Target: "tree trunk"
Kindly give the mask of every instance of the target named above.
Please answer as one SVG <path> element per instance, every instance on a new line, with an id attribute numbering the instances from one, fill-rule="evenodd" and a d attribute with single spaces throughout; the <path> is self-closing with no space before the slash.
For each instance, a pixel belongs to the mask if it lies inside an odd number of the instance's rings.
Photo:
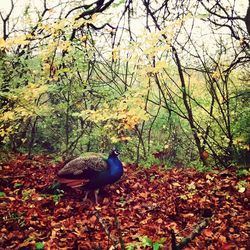
<path id="1" fill-rule="evenodd" d="M 176 47 L 172 47 L 174 56 L 178 70 L 179 75 L 181 83 L 182 89 L 182 96 L 183 102 L 187 112 L 188 116 L 188 120 L 195 142 L 197 148 L 199 153 L 199 157 L 205 166 L 207 166 L 207 161 L 203 155 L 203 150 L 200 139 L 198 135 L 198 130 L 195 125 L 192 109 L 188 101 L 188 97 L 185 80 L 184 77 L 183 72 L 178 54 L 175 48 Z"/>
<path id="2" fill-rule="evenodd" d="M 246 26 L 249 36 L 250 36 L 250 0 L 249 0 L 249 4 L 245 18 L 245 22 Z"/>

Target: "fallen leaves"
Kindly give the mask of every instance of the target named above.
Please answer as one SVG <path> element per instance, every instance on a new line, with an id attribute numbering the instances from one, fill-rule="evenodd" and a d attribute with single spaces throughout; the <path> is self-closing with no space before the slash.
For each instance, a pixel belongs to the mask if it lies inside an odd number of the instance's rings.
<path id="1" fill-rule="evenodd" d="M 175 168 L 168 171 L 156 166 L 149 169 L 140 168 L 134 165 L 125 165 L 125 171 L 126 175 L 116 184 L 106 188 L 100 195 L 100 206 L 94 206 L 94 197 L 84 203 L 79 192 L 72 190 L 66 190 L 64 195 L 43 194 L 42 189 L 51 185 L 58 170 L 63 165 L 51 163 L 49 158 L 44 156 L 37 156 L 32 160 L 28 160 L 22 155 L 2 167 L 1 171 L 0 194 L 0 249 L 32 249 L 36 248 L 49 249 L 120 249 L 122 244 L 126 246 L 132 245 L 139 248 L 144 245 L 149 249 L 159 245 L 166 249 L 171 244 L 170 233 L 172 228 L 176 235 L 177 243 L 192 233 L 194 229 L 205 218 L 209 218 L 208 226 L 186 246 L 186 249 L 247 249 L 248 232 L 249 228 L 247 213 L 249 206 L 249 178 L 238 178 L 233 168 L 220 172 L 211 172 L 203 174 L 189 168 L 185 169 Z"/>
<path id="2" fill-rule="evenodd" d="M 213 236 L 213 232 L 209 229 L 204 229 L 203 232 L 204 236 L 207 237 L 211 238 Z"/>

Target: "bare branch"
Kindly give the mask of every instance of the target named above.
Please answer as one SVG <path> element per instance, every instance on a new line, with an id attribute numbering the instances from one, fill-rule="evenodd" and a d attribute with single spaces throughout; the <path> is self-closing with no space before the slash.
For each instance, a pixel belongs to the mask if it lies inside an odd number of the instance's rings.
<path id="1" fill-rule="evenodd" d="M 11 0 L 11 7 L 9 11 L 6 16 L 5 18 L 1 12 L 0 11 L 0 16 L 3 22 L 3 39 L 5 40 L 7 39 L 9 35 L 7 29 L 8 29 L 7 26 L 11 15 L 14 9 L 14 0 Z"/>

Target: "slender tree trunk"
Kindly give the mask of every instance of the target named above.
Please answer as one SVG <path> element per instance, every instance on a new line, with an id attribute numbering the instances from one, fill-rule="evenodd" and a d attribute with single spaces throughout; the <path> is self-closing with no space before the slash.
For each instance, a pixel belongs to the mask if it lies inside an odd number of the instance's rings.
<path id="1" fill-rule="evenodd" d="M 69 122 L 69 118 L 70 108 L 70 104 L 71 88 L 71 80 L 70 80 L 68 88 L 69 88 L 67 94 L 67 101 L 66 99 L 67 103 L 66 115 L 65 126 L 65 132 L 66 136 L 65 141 L 66 150 L 65 151 L 67 156 L 69 152 L 69 125 L 70 127 Z"/>
<path id="2" fill-rule="evenodd" d="M 32 152 L 33 146 L 35 140 L 36 134 L 36 126 L 38 119 L 38 117 L 36 117 L 32 126 L 31 133 L 31 137 L 29 142 L 28 151 L 28 158 L 31 159 Z"/>
<path id="3" fill-rule="evenodd" d="M 196 128 L 194 119 L 192 109 L 190 105 L 188 100 L 188 96 L 187 92 L 186 85 L 183 72 L 178 54 L 175 48 L 176 47 L 172 47 L 174 56 L 178 70 L 179 75 L 181 83 L 182 89 L 182 99 L 188 115 L 188 120 L 190 127 L 191 128 L 195 143 L 199 153 L 199 157 L 205 166 L 207 165 L 207 161 L 206 160 L 203 156 L 203 150 L 200 139 L 198 135 L 198 129 Z"/>
<path id="4" fill-rule="evenodd" d="M 245 22 L 246 26 L 249 36 L 250 36 L 250 0 L 249 0 L 249 4 L 245 18 Z"/>

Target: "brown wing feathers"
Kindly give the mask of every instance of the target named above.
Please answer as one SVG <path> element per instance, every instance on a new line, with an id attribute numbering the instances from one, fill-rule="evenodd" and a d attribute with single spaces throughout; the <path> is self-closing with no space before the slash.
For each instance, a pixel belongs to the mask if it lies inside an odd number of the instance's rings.
<path id="1" fill-rule="evenodd" d="M 58 173 L 58 180 L 59 182 L 68 186 L 74 188 L 80 187 L 86 184 L 86 179 L 92 178 L 93 177 L 100 171 L 107 169 L 108 166 L 106 161 L 100 157 L 96 156 L 89 156 L 87 157 L 79 157 L 67 163 Z"/>

